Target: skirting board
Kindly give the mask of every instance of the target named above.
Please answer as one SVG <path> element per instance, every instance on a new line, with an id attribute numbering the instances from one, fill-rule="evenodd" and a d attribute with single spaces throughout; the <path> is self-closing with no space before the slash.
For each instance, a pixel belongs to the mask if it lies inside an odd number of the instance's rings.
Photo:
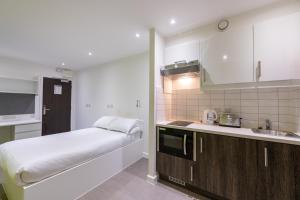
<path id="1" fill-rule="evenodd" d="M 157 183 L 158 176 L 157 175 L 153 176 L 151 175 L 147 175 L 147 182 L 151 184 L 156 185 Z"/>
<path id="2" fill-rule="evenodd" d="M 149 158 L 149 154 L 147 152 L 143 152 L 143 157 L 147 159 Z"/>
<path id="3" fill-rule="evenodd" d="M 4 172 L 5 178 L 4 188 L 9 200 L 41 200 L 41 196 L 43 200 L 72 200 L 77 199 L 104 182 L 108 179 L 142 158 L 143 141 L 140 139 L 124 147 L 120 148 L 82 164 L 53 176 L 34 184 L 24 187 L 19 187 L 12 182 L 8 177 L 7 172 Z"/>

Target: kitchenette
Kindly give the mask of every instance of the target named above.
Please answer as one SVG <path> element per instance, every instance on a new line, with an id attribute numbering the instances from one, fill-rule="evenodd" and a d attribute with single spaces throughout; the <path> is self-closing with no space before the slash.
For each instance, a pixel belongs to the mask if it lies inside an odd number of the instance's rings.
<path id="1" fill-rule="evenodd" d="M 268 199 L 277 200 L 300 199 L 300 75 L 299 70 L 300 58 L 291 52 L 300 52 L 299 46 L 300 40 L 296 33 L 300 34 L 299 24 L 300 20 L 300 12 L 261 20 L 254 19 L 246 15 L 247 20 L 242 20 L 232 19 L 236 22 L 232 25 L 230 20 L 222 20 L 217 24 L 184 34 L 169 38 L 159 45 L 164 53 L 157 66 L 156 81 L 156 111 L 156 170 L 159 181 L 170 183 L 212 199 L 249 200 L 261 200 Z M 290 37 L 283 41 L 284 36 Z"/>
<path id="2" fill-rule="evenodd" d="M 160 180 L 164 180 L 185 188 L 201 195 L 215 199 L 298 199 L 300 194 L 299 190 L 300 184 L 300 134 L 277 131 L 266 130 L 262 132 L 245 128 L 235 128 L 213 125 L 177 121 L 173 122 L 161 122 L 157 124 L 157 170 Z"/>

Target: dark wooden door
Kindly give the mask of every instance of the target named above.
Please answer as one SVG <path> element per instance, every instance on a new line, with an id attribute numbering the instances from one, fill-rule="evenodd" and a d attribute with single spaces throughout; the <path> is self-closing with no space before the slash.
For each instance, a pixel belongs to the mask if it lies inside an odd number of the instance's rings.
<path id="1" fill-rule="evenodd" d="M 174 156 L 163 153 L 157 152 L 157 172 L 161 175 L 163 175 L 167 177 L 171 176 L 172 177 L 185 182 L 186 183 L 190 183 L 191 179 L 191 168 L 193 163 L 194 162 L 189 160 Z"/>
<path id="2" fill-rule="evenodd" d="M 295 185 L 296 187 L 295 178 L 295 165 L 294 146 L 292 145 L 276 143 L 268 142 L 258 142 L 258 170 L 257 195 L 256 199 L 263 200 L 284 200 L 282 199 L 291 200 L 295 200 Z"/>
<path id="3" fill-rule="evenodd" d="M 200 190 L 208 192 L 223 198 L 232 200 L 239 199 L 255 199 L 256 179 L 257 175 L 256 148 L 256 141 L 210 134 L 201 133 L 197 133 L 197 159 L 195 168 L 194 186 L 200 189 Z"/>
<path id="4" fill-rule="evenodd" d="M 43 80 L 43 111 L 42 124 L 42 135 L 47 135 L 65 132 L 70 131 L 71 117 L 71 91 L 72 85 L 71 81 L 67 81 L 59 79 L 45 78 Z"/>

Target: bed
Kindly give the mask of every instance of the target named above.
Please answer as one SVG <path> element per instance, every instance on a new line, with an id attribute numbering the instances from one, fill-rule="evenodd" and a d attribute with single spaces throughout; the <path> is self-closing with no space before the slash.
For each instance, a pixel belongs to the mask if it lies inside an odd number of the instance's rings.
<path id="1" fill-rule="evenodd" d="M 44 200 L 53 199 L 60 200 L 69 200 L 76 199 L 83 195 L 109 178 L 122 170 L 142 157 L 142 145 L 141 132 L 137 132 L 133 134 L 126 134 L 122 132 L 93 127 L 59 134 L 10 142 L 5 144 L 0 147 L 0 165 L 4 174 L 4 188 L 9 200 L 37 200 L 42 198 Z"/>

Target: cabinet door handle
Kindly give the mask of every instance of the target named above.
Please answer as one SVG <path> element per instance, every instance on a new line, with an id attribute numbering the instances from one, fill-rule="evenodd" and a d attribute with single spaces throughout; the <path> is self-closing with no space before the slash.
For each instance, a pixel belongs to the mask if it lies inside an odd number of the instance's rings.
<path id="1" fill-rule="evenodd" d="M 266 146 L 264 149 L 264 162 L 266 169 L 268 166 L 268 150 Z"/>
<path id="2" fill-rule="evenodd" d="M 258 82 L 261 77 L 261 61 L 258 61 L 258 65 L 256 71 L 256 78 Z"/>
<path id="3" fill-rule="evenodd" d="M 203 67 L 203 72 L 202 70 L 203 76 L 203 81 L 205 84 L 206 80 L 206 71 Z"/>
<path id="4" fill-rule="evenodd" d="M 203 138 L 201 136 L 200 141 L 200 153 L 203 153 Z"/>
<path id="5" fill-rule="evenodd" d="M 157 151 L 158 153 L 160 149 L 159 148 L 160 143 L 159 145 L 160 140 L 159 137 L 160 137 L 160 133 L 159 132 L 160 128 L 157 128 L 157 134 L 156 138 L 157 136 L 156 140 L 157 138 L 156 144 L 157 142 L 156 147 L 157 147 Z"/>
<path id="6" fill-rule="evenodd" d="M 197 149 L 196 142 L 197 144 L 196 138 L 197 136 L 195 131 L 193 134 L 193 161 L 196 161 L 197 157 L 196 152 L 197 154 Z"/>
<path id="7" fill-rule="evenodd" d="M 190 181 L 193 182 L 193 166 L 191 166 L 190 169 Z"/>
<path id="8" fill-rule="evenodd" d="M 187 135 L 185 133 L 184 137 L 184 141 L 183 144 L 184 142 L 183 146 L 184 150 L 184 155 L 187 155 L 186 148 L 186 143 Z"/>

